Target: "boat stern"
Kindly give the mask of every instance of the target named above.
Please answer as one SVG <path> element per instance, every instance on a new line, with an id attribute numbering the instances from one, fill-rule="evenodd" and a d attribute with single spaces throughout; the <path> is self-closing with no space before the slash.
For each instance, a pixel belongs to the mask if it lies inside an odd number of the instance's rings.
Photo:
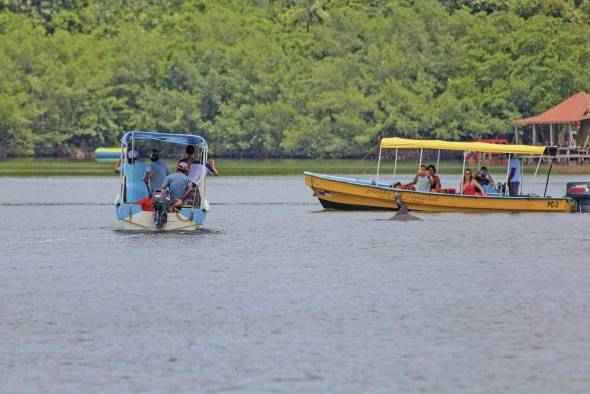
<path id="1" fill-rule="evenodd" d="M 138 204 L 120 204 L 117 208 L 117 217 L 121 224 L 121 228 L 125 230 L 158 231 L 154 219 L 154 213 L 151 211 L 144 211 Z M 168 212 L 166 223 L 161 231 L 189 231 L 196 230 L 205 223 L 207 213 L 204 209 L 189 207 L 183 207 L 177 212 Z"/>

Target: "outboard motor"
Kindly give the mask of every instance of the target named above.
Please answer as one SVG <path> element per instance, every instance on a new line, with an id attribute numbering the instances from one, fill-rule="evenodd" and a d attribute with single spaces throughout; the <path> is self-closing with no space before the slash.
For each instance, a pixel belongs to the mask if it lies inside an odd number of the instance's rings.
<path id="1" fill-rule="evenodd" d="M 567 189 L 566 193 L 567 197 L 574 199 L 575 203 L 576 211 L 581 212 L 590 212 L 590 182 L 567 182 Z"/>
<path id="2" fill-rule="evenodd" d="M 155 189 L 152 200 L 154 209 L 154 221 L 156 225 L 156 230 L 162 230 L 167 222 L 167 212 L 171 205 L 171 200 L 167 189 Z"/>

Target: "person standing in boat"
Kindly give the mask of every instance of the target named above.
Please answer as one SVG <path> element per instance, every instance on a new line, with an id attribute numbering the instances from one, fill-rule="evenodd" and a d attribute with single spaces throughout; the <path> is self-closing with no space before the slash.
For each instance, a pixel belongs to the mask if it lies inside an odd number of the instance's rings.
<path id="1" fill-rule="evenodd" d="M 410 189 L 414 187 L 415 191 L 422 192 L 430 192 L 433 184 L 435 183 L 434 179 L 428 172 L 427 165 L 421 165 L 418 173 L 411 182 L 402 186 L 403 189 Z"/>
<path id="2" fill-rule="evenodd" d="M 152 163 L 147 169 L 144 177 L 144 181 L 149 185 L 150 194 L 153 194 L 155 190 L 161 188 L 162 185 L 165 179 L 170 173 L 166 164 L 159 160 L 160 156 L 159 152 L 155 149 L 150 150 L 150 159 Z"/>
<path id="3" fill-rule="evenodd" d="M 204 180 L 207 174 L 218 176 L 219 173 L 215 166 L 215 161 L 211 158 L 208 159 L 206 164 L 204 166 L 201 161 L 195 157 L 195 147 L 189 144 L 186 148 L 187 157 L 180 159 L 178 163 L 184 162 L 189 166 L 188 177 L 193 183 L 195 205 L 200 205 L 201 197 L 201 192 L 204 186 Z"/>
<path id="4" fill-rule="evenodd" d="M 510 159 L 509 163 L 509 167 L 508 186 L 510 196 L 515 196 L 519 195 L 519 188 L 521 181 L 521 166 L 520 159 L 514 154 Z"/>
<path id="5" fill-rule="evenodd" d="M 210 157 L 207 161 L 206 165 L 204 166 L 203 165 L 200 160 L 195 157 L 195 147 L 189 144 L 186 148 L 186 154 L 187 156 L 179 160 L 177 163 L 184 162 L 188 165 L 189 169 L 189 178 L 194 179 L 200 178 L 201 174 L 204 170 L 202 167 L 206 167 L 207 172 L 212 175 L 217 176 L 219 175 L 219 173 L 215 166 L 215 161 Z M 193 164 L 202 166 L 192 168 Z"/>
<path id="6" fill-rule="evenodd" d="M 486 196 L 482 186 L 473 178 L 471 170 L 472 169 L 466 168 L 464 172 L 464 175 L 462 183 L 462 195 L 481 196 Z"/>
<path id="7" fill-rule="evenodd" d="M 120 167 L 120 171 L 122 171 L 125 181 L 125 201 L 130 202 L 140 201 L 149 195 L 148 187 L 144 180 L 144 177 L 147 167 L 145 163 L 139 159 L 139 151 L 132 149 L 127 152 L 127 159 Z"/>
<path id="8" fill-rule="evenodd" d="M 195 162 L 197 161 L 195 154 L 196 151 L 194 146 L 192 145 L 187 145 L 185 149 L 186 155 L 185 157 L 179 160 L 177 164 L 181 162 L 182 162 L 186 163 L 190 171 L 190 166 Z"/>

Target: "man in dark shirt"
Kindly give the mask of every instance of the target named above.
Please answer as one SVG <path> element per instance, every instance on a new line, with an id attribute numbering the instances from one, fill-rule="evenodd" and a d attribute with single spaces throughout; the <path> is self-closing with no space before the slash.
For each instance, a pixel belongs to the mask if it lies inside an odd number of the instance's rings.
<path id="1" fill-rule="evenodd" d="M 149 186 L 150 194 L 154 195 L 153 194 L 156 189 L 160 189 L 166 177 L 170 174 L 167 165 L 163 162 L 159 160 L 160 155 L 156 149 L 152 149 L 149 156 L 151 160 L 151 165 L 147 168 L 145 173 L 144 180 Z"/>

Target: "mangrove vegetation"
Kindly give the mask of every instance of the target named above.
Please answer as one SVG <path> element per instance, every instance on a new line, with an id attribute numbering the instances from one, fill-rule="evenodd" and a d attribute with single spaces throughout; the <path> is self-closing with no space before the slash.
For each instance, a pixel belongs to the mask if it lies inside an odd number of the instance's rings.
<path id="1" fill-rule="evenodd" d="M 204 134 L 216 156 L 243 158 L 361 158 L 385 135 L 421 138 L 469 139 L 509 133 L 511 120 L 543 111 L 571 94 L 590 89 L 590 0 L 160 0 L 126 1 L 104 0 L 0 0 L 0 156 L 70 156 L 77 151 L 88 152 L 99 146 L 116 146 L 123 131 L 137 129 Z"/>

